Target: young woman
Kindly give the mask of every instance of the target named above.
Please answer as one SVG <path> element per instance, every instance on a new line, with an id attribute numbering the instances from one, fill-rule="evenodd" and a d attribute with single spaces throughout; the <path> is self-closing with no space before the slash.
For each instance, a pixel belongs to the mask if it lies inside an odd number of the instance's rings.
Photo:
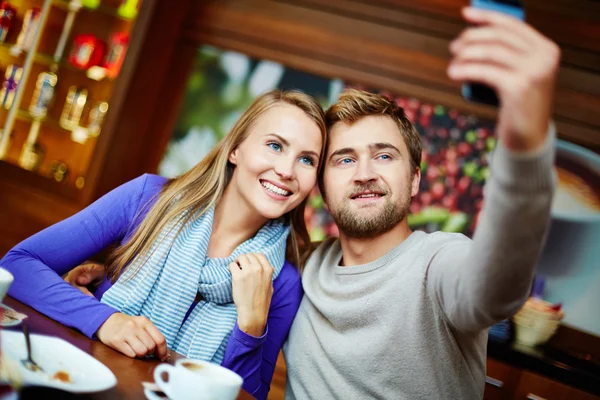
<path id="1" fill-rule="evenodd" d="M 242 375 L 245 389 L 258 398 L 266 398 L 278 353 L 288 333 L 302 296 L 299 273 L 286 259 L 302 267 L 304 254 L 301 249 L 309 240 L 303 217 L 306 198 L 315 184 L 325 145 L 326 133 L 323 110 L 311 97 L 299 92 L 272 91 L 258 98 L 242 116 L 227 136 L 194 169 L 172 180 L 146 174 L 117 188 L 74 216 L 46 229 L 17 245 L 0 262 L 16 278 L 8 294 L 58 321 L 102 342 L 131 357 L 153 354 L 164 360 L 169 348 L 188 357 L 220 363 Z M 120 245 L 110 256 L 107 268 L 108 277 L 97 294 L 101 301 L 84 294 L 64 281 L 61 276 L 115 242 Z"/>

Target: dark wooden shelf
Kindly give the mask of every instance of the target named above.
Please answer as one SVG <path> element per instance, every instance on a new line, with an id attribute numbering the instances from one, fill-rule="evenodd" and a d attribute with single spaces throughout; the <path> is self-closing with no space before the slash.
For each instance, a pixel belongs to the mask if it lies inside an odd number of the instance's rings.
<path id="1" fill-rule="evenodd" d="M 28 121 L 32 122 L 36 120 L 39 120 L 42 126 L 46 126 L 54 130 L 58 130 L 63 131 L 67 134 L 71 134 L 71 131 L 62 127 L 59 122 L 59 121 L 49 116 L 44 117 L 46 118 L 38 119 L 33 117 L 29 111 L 24 109 L 19 109 L 17 113 L 17 119 Z"/>

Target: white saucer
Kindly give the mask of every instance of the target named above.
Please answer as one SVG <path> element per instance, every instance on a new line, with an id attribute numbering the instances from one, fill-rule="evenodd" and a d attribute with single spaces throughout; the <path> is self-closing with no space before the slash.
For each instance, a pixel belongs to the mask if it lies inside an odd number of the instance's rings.
<path id="1" fill-rule="evenodd" d="M 145 388 L 144 391 L 144 393 L 147 399 L 150 400 L 168 400 L 168 397 L 159 395 L 153 391 L 147 388 Z"/>
<path id="2" fill-rule="evenodd" d="M 4 323 L 0 322 L 0 326 L 4 327 L 8 327 L 17 326 L 20 324 L 21 324 L 22 320 L 13 320 L 13 321 L 6 323 Z M 1 307 L 8 310 L 15 311 L 15 312 L 17 311 L 8 306 L 2 303 L 0 303 L 0 307 Z"/>

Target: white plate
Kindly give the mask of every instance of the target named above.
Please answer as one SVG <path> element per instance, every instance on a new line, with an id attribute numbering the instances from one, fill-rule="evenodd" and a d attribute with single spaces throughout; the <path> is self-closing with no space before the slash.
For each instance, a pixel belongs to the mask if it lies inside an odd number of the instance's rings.
<path id="1" fill-rule="evenodd" d="M 117 380 L 113 373 L 104 365 L 93 357 L 67 342 L 58 338 L 34 334 L 30 334 L 32 355 L 33 359 L 45 372 L 32 372 L 25 368 L 20 361 L 26 358 L 26 345 L 23 333 L 15 331 L 1 331 L 1 345 L 3 354 L 14 360 L 19 366 L 24 386 L 43 386 L 55 388 L 75 393 L 88 393 L 102 391 L 116 386 Z M 65 383 L 51 378 L 59 371 L 63 371 L 69 374 L 71 382 Z"/>

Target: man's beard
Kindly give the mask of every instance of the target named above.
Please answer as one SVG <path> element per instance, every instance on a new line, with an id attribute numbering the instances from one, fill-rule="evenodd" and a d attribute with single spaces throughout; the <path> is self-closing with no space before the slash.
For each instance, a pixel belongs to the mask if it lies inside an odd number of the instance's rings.
<path id="1" fill-rule="evenodd" d="M 365 185 L 354 189 L 351 194 L 345 197 L 341 204 L 331 204 L 329 207 L 330 213 L 340 232 L 349 237 L 359 239 L 373 238 L 378 236 L 391 230 L 396 226 L 407 216 L 411 200 L 410 192 L 403 193 L 399 202 L 395 202 L 389 197 L 389 190 L 375 185 Z M 386 194 L 385 202 L 382 207 L 377 207 L 378 211 L 370 215 L 359 215 L 357 211 L 351 205 L 352 200 L 349 198 L 353 195 L 368 190 Z"/>

